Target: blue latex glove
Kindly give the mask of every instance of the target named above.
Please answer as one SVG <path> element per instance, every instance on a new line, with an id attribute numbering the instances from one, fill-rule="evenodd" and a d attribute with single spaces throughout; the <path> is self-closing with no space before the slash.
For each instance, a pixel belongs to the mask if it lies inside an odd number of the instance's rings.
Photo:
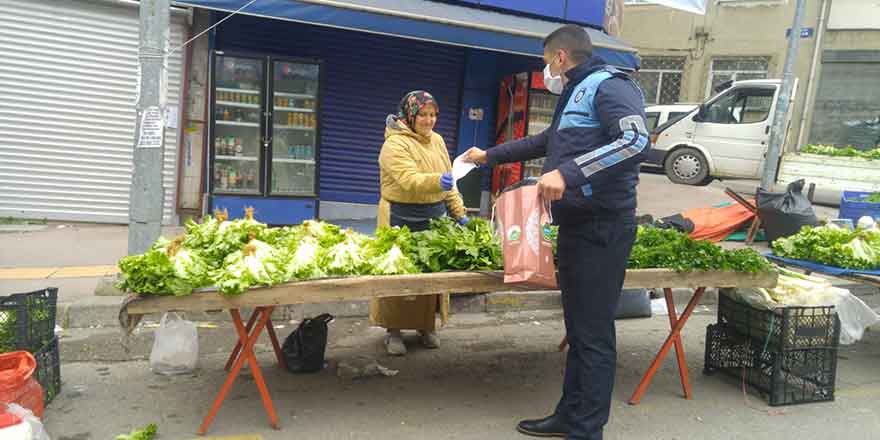
<path id="1" fill-rule="evenodd" d="M 469 219 L 466 215 L 458 220 L 458 224 L 462 226 L 464 226 L 468 224 L 469 223 Z"/>
<path id="2" fill-rule="evenodd" d="M 451 174 L 449 173 L 444 173 L 440 178 L 440 184 L 442 191 L 450 191 L 453 187 L 453 178 Z"/>

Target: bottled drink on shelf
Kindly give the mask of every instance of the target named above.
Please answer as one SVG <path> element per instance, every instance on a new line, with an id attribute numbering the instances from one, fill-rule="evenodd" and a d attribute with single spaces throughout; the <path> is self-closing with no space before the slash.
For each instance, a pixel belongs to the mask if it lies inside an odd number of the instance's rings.
<path id="1" fill-rule="evenodd" d="M 227 173 L 225 168 L 221 168 L 220 173 L 220 182 L 219 182 L 221 189 L 228 189 L 228 178 Z"/>
<path id="2" fill-rule="evenodd" d="M 242 155 L 243 151 L 242 141 L 241 138 L 236 138 L 235 145 L 235 152 L 237 156 L 238 156 Z"/>
<path id="3" fill-rule="evenodd" d="M 225 108 L 223 112 L 223 120 L 225 121 L 229 121 L 231 116 L 228 108 Z"/>

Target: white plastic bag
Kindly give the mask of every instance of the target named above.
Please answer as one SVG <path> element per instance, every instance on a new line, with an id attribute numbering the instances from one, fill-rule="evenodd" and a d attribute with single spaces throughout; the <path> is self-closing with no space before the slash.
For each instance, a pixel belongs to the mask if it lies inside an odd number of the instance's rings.
<path id="1" fill-rule="evenodd" d="M 150 366 L 153 372 L 165 375 L 171 375 L 186 374 L 194 371 L 197 366 L 199 353 L 198 346 L 198 336 L 197 329 L 194 323 L 183 319 L 176 313 L 165 313 L 162 318 L 160 326 L 155 332 L 154 342 L 150 357 Z"/>
<path id="2" fill-rule="evenodd" d="M 844 345 L 849 345 L 859 341 L 862 337 L 865 329 L 875 324 L 880 321 L 880 317 L 868 306 L 860 299 L 847 290 L 838 288 L 840 297 L 836 304 L 836 309 L 841 325 L 840 337 L 839 342 Z"/>
<path id="3" fill-rule="evenodd" d="M 32 411 L 16 404 L 9 404 L 6 409 L 6 412 L 21 417 L 24 421 L 20 424 L 25 426 L 16 425 L 18 429 L 11 432 L 18 437 L 9 437 L 18 440 L 51 440 L 39 418 L 34 415 Z M 0 438 L 8 438 L 0 435 Z"/>

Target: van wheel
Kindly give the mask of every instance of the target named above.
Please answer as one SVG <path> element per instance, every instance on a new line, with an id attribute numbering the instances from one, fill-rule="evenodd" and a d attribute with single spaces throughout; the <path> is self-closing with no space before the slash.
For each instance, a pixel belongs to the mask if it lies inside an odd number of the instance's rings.
<path id="1" fill-rule="evenodd" d="M 664 166 L 665 172 L 668 178 L 673 182 L 678 184 L 695 185 L 705 185 L 710 181 L 708 164 L 703 154 L 697 150 L 692 148 L 681 148 L 673 152 L 666 158 Z"/>

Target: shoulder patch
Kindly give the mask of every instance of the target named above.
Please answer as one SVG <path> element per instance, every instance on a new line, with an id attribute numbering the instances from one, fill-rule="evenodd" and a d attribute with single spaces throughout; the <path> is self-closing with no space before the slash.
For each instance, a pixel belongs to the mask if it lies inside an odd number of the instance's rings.
<path id="1" fill-rule="evenodd" d="M 576 95 L 573 102 L 578 103 L 582 100 L 586 93 L 586 90 L 582 89 Z"/>

